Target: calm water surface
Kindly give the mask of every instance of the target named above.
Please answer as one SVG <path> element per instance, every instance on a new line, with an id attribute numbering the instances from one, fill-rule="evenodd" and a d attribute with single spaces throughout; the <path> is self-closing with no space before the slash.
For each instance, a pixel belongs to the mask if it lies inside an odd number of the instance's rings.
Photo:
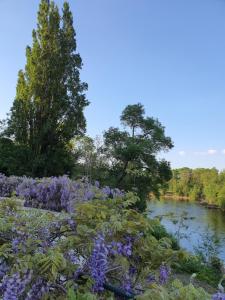
<path id="1" fill-rule="evenodd" d="M 181 246 L 192 252 L 194 251 L 194 247 L 198 246 L 201 242 L 204 235 L 208 233 L 216 235 L 214 236 L 220 240 L 219 257 L 225 261 L 225 213 L 219 210 L 208 209 L 195 203 L 183 201 L 171 200 L 156 200 L 151 202 L 149 207 L 150 209 L 150 216 L 152 217 L 161 216 L 167 214 L 172 213 L 179 217 L 184 211 L 187 213 L 187 217 L 193 217 L 193 219 L 189 219 L 184 222 L 189 228 L 182 228 L 181 232 L 187 236 L 182 238 L 180 242 Z M 162 218 L 161 222 L 166 228 L 170 232 L 174 234 L 178 228 L 178 224 L 174 224 L 169 215 Z"/>

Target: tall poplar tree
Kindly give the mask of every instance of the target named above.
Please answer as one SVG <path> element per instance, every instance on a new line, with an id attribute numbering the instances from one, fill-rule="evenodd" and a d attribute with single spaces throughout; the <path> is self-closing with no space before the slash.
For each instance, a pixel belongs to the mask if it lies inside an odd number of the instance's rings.
<path id="1" fill-rule="evenodd" d="M 75 31 L 73 25 L 73 17 L 68 2 L 65 1 L 61 17 L 59 13 L 58 8 L 53 1 L 41 0 L 38 13 L 37 29 L 32 31 L 33 42 L 31 47 L 28 46 L 26 50 L 26 62 L 25 69 L 19 71 L 17 84 L 16 95 L 8 122 L 8 134 L 13 137 L 16 143 L 26 145 L 29 149 L 32 157 L 31 170 L 31 174 L 37 176 L 57 175 L 69 171 L 71 164 L 70 158 L 69 143 L 72 138 L 77 135 L 82 135 L 85 131 L 86 124 L 83 112 L 84 108 L 88 105 L 85 94 L 87 87 L 86 83 L 81 82 L 80 77 L 80 72 L 82 65 L 82 60 L 80 56 L 77 52 L 76 37 Z"/>

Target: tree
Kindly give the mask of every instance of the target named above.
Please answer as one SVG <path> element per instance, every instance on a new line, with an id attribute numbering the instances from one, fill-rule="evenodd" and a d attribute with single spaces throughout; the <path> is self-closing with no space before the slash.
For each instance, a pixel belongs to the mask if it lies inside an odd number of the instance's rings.
<path id="1" fill-rule="evenodd" d="M 72 157 L 68 145 L 69 141 L 75 136 L 82 135 L 85 131 L 86 124 L 83 111 L 88 102 L 84 93 L 87 88 L 87 84 L 80 81 L 80 70 L 82 66 L 82 60 L 76 49 L 75 31 L 73 27 L 73 17 L 67 2 L 64 3 L 63 10 L 61 18 L 57 7 L 52 0 L 50 4 L 48 0 L 41 0 L 39 8 L 37 29 L 33 31 L 33 42 L 32 47 L 27 46 L 26 53 L 27 62 L 24 70 L 19 70 L 16 93 L 16 97 L 13 103 L 6 133 L 10 136 L 14 138 L 15 142 L 21 145 L 25 145 L 32 153 L 31 173 L 35 176 L 40 176 L 55 175 L 70 171 L 71 161 Z M 57 168 L 52 166 L 57 162 Z"/>
<path id="2" fill-rule="evenodd" d="M 96 157 L 97 155 L 93 139 L 87 136 L 83 136 L 85 137 L 80 137 L 74 140 L 74 154 L 77 158 L 78 166 L 80 167 L 76 168 L 78 170 L 78 174 L 76 175 L 80 175 L 86 177 L 91 181 L 93 176 L 95 161 L 96 163 Z"/>
<path id="3" fill-rule="evenodd" d="M 179 171 L 179 182 L 177 186 L 177 190 L 179 195 L 182 196 L 188 196 L 191 188 L 192 188 L 192 170 L 186 167 L 185 168 L 181 168 Z"/>
<path id="4" fill-rule="evenodd" d="M 73 175 L 78 178 L 81 177 L 87 177 L 91 181 L 100 181 L 103 185 L 107 180 L 108 175 L 109 177 L 108 171 L 110 163 L 105 155 L 102 150 L 102 140 L 100 136 L 97 136 L 94 140 L 88 136 L 84 136 L 82 137 L 78 137 L 73 140 L 73 152 L 77 162 L 76 165 L 75 171 Z"/>
<path id="5" fill-rule="evenodd" d="M 0 137 L 0 173 L 4 173 L 6 175 L 12 175 L 10 174 L 19 175 L 23 174 L 32 175 L 27 172 L 29 162 L 32 158 L 31 154 L 26 146 L 22 145 L 15 144 L 12 140 L 8 138 Z"/>
<path id="6" fill-rule="evenodd" d="M 141 199 L 139 205 L 139 209 L 144 210 L 146 206 L 146 200 L 150 192 L 154 193 L 157 197 L 159 195 L 159 191 L 167 182 L 172 176 L 169 162 L 163 160 L 157 159 L 157 154 L 162 151 L 166 151 L 172 148 L 173 146 L 171 139 L 165 135 L 164 128 L 158 120 L 150 117 L 145 117 L 145 113 L 143 105 L 139 103 L 134 105 L 128 105 L 121 114 L 121 121 L 125 128 L 123 131 L 118 128 L 111 127 L 104 135 L 104 141 L 105 153 L 111 161 L 109 173 L 109 176 L 111 183 L 120 188 L 127 190 L 133 190 L 137 192 Z"/>
<path id="7" fill-rule="evenodd" d="M 225 209 L 225 187 L 223 184 L 223 186 L 219 191 L 218 196 L 218 200 L 219 204 L 222 209 Z"/>

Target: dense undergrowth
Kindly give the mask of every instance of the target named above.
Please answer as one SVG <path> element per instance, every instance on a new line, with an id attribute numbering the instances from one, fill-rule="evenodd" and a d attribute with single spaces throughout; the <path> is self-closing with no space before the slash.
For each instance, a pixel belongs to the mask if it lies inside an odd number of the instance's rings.
<path id="1" fill-rule="evenodd" d="M 75 182 L 65 177 L 40 179 L 14 178 L 15 182 L 9 190 L 2 188 L 9 178 L 1 176 L 0 188 L 5 194 L 0 196 L 14 196 L 0 201 L 0 292 L 1 298 L 6 300 L 15 299 L 66 299 L 70 300 L 81 299 L 165 299 L 190 300 L 225 299 L 223 294 L 211 296 L 201 288 L 197 288 L 191 283 L 185 286 L 178 279 L 172 280 L 170 275 L 174 270 L 174 266 L 183 270 L 189 255 L 180 249 L 161 226 L 158 220 L 151 219 L 134 209 L 136 202 L 140 200 L 132 193 L 124 193 L 116 189 L 112 190 L 108 187 L 100 188 L 98 183 L 91 185 L 86 181 Z M 26 209 L 21 201 L 15 195 L 25 199 L 25 205 L 31 207 Z"/>

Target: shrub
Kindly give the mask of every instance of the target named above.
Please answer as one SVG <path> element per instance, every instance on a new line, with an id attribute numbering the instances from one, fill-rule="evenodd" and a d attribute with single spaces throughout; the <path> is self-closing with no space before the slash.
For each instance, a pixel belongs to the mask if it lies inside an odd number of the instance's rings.
<path id="1" fill-rule="evenodd" d="M 123 196 L 123 192 L 118 189 L 112 189 L 108 187 L 100 188 L 98 182 L 95 183 L 95 185 L 91 185 L 86 179 L 78 181 L 74 181 L 70 180 L 67 176 L 63 176 L 59 177 L 55 177 L 39 179 L 34 179 L 28 178 L 24 179 L 22 183 L 18 186 L 17 190 L 17 194 L 21 197 L 25 199 L 25 206 L 30 207 L 46 209 L 56 211 L 62 211 L 73 212 L 75 205 L 81 202 L 89 201 L 97 198 L 101 199 L 105 199 L 108 197 L 115 198 L 113 197 Z"/>
<path id="2" fill-rule="evenodd" d="M 163 225 L 156 219 L 155 218 L 155 222 L 153 224 L 153 229 L 152 234 L 156 239 L 160 240 L 160 239 L 165 237 L 169 238 L 172 242 L 172 249 L 177 250 L 181 249 L 180 248 L 179 244 L 177 240 L 172 234 L 168 233 Z"/>
<path id="3" fill-rule="evenodd" d="M 181 259 L 179 263 L 175 266 L 176 270 L 183 272 L 189 273 L 190 275 L 194 273 L 196 273 L 197 277 L 197 279 L 204 281 L 211 285 L 215 287 L 217 287 L 219 281 L 222 276 L 221 270 L 219 270 L 214 267 L 207 265 L 200 257 L 193 255 L 187 255 L 187 256 Z M 218 258 L 216 261 L 218 264 Z"/>
<path id="4" fill-rule="evenodd" d="M 8 177 L 3 174 L 0 174 L 0 197 L 8 197 L 12 196 L 13 193 L 16 193 L 16 190 L 18 186 L 23 180 L 23 178 L 22 177 L 12 176 Z"/>
<path id="5" fill-rule="evenodd" d="M 151 233 L 154 222 L 136 211 L 127 208 L 137 201 L 137 197 L 130 193 L 120 197 L 115 197 L 111 199 L 97 199 L 77 205 L 75 214 L 56 213 L 34 209 L 28 209 L 24 210 L 20 207 L 16 208 L 13 204 L 0 206 L 1 245 L 0 250 L 0 278 L 1 282 L 0 297 L 9 297 L 19 299 L 43 299 L 44 295 L 49 299 L 65 299 L 74 294 L 74 299 L 79 296 L 89 295 L 93 299 L 114 299 L 114 292 L 122 291 L 127 295 L 141 294 L 150 287 L 150 282 L 162 288 L 166 285 L 169 278 L 169 264 L 178 258 L 181 252 L 173 251 L 171 247 L 171 241 L 167 238 L 156 239 Z"/>

